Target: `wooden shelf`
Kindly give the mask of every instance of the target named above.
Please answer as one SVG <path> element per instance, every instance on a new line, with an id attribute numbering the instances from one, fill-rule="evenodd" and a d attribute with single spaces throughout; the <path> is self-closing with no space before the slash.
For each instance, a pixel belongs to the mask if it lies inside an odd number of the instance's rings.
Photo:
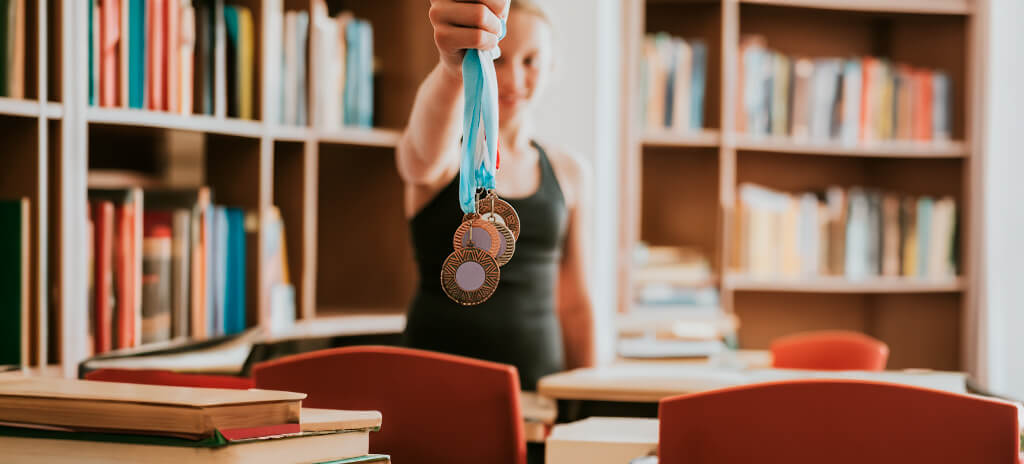
<path id="1" fill-rule="evenodd" d="M 396 147 L 401 136 L 401 131 L 393 129 L 381 129 L 375 128 L 371 129 L 351 128 L 346 129 L 324 130 L 318 130 L 316 134 L 317 140 L 322 143 L 363 146 L 384 147 L 392 148 Z"/>
<path id="2" fill-rule="evenodd" d="M 888 294 L 893 293 L 944 293 L 959 292 L 964 289 L 963 279 L 959 277 L 940 280 L 922 278 L 884 277 L 868 278 L 861 280 L 851 280 L 844 277 L 819 277 L 795 279 L 762 279 L 741 275 L 727 275 L 725 281 L 725 287 L 735 291 L 805 293 Z"/>
<path id="3" fill-rule="evenodd" d="M 210 133 L 241 137 L 260 138 L 264 132 L 264 127 L 259 121 L 254 121 L 231 119 L 223 119 L 202 115 L 192 115 L 188 116 L 176 114 L 132 109 L 108 108 L 100 108 L 92 107 L 87 109 L 87 119 L 89 123 L 142 127 Z"/>
<path id="4" fill-rule="evenodd" d="M 642 137 L 642 142 L 644 146 L 653 147 L 717 147 L 720 142 L 720 136 L 718 130 L 704 129 L 700 131 L 686 132 L 675 132 L 664 130 L 647 130 Z"/>
<path id="5" fill-rule="evenodd" d="M 824 143 L 795 141 L 789 138 L 771 137 L 759 137 L 737 134 L 735 138 L 735 148 L 739 150 L 814 155 L 860 157 L 917 158 L 963 158 L 969 156 L 967 145 L 961 141 L 939 142 L 933 143 L 911 142 L 880 142 L 858 146 L 850 146 L 835 142 Z"/>
<path id="6" fill-rule="evenodd" d="M 38 117 L 41 113 L 41 106 L 38 100 L 15 99 L 3 97 L 0 97 L 0 115 L 27 117 Z"/>
<path id="7" fill-rule="evenodd" d="M 270 131 L 271 137 L 276 140 L 294 142 L 301 142 L 308 141 L 312 136 L 313 132 L 309 127 L 295 126 L 290 126 L 278 125 L 272 127 Z"/>
<path id="8" fill-rule="evenodd" d="M 971 6 L 969 0 L 741 0 L 741 3 L 750 4 L 757 4 L 792 7 L 852 11 L 886 13 L 930 14 L 963 15 L 971 14 Z"/>

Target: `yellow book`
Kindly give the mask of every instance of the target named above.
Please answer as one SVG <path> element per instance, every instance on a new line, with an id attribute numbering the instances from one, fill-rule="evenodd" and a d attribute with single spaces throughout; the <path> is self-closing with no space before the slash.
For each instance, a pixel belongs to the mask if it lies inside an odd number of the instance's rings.
<path id="1" fill-rule="evenodd" d="M 903 199 L 900 213 L 902 238 L 901 242 L 902 254 L 902 275 L 910 277 L 918 276 L 917 265 L 918 259 L 917 228 L 916 220 L 917 214 L 917 200 L 911 196 Z"/>
<path id="2" fill-rule="evenodd" d="M 243 119 L 254 119 L 254 71 L 255 67 L 254 56 L 254 31 L 251 11 L 244 7 L 237 7 L 239 27 L 237 66 L 239 109 L 239 117 Z"/>

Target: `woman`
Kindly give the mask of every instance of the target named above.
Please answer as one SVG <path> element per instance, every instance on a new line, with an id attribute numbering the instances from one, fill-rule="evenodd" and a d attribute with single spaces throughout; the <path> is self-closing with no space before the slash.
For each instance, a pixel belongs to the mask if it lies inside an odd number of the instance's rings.
<path id="1" fill-rule="evenodd" d="M 397 166 L 405 184 L 405 199 L 420 277 L 420 286 L 409 311 L 405 337 L 409 346 L 516 365 L 523 389 L 534 390 L 540 377 L 561 370 L 592 365 L 594 360 L 592 307 L 586 286 L 585 199 L 586 172 L 579 161 L 563 152 L 535 143 L 528 111 L 552 69 L 552 26 L 543 11 L 530 1 L 511 0 L 506 37 L 500 42 L 501 56 L 494 62 L 498 81 L 501 167 L 496 176 L 498 194 L 518 211 L 522 228 L 512 260 L 502 268 L 499 288 L 488 301 L 467 309 L 451 301 L 443 292 L 438 279 L 444 259 L 452 252 L 452 238 L 463 217 L 458 200 L 458 180 L 463 103 L 461 63 L 466 49 L 489 49 L 496 45 L 501 28 L 500 17 L 508 0 L 432 0 L 429 15 L 441 60 L 419 88 L 408 125 L 397 149 Z"/>

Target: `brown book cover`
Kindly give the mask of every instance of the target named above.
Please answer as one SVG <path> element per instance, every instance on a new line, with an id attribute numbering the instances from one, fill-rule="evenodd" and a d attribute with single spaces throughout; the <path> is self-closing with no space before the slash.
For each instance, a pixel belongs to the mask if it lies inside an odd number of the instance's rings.
<path id="1" fill-rule="evenodd" d="M 171 213 L 163 211 L 146 211 L 144 217 L 143 262 L 142 291 L 142 329 L 141 344 L 170 340 L 172 327 L 171 317 L 172 309 L 172 250 Z"/>
<path id="2" fill-rule="evenodd" d="M 847 227 L 848 197 L 847 192 L 839 187 L 829 187 L 827 194 L 827 199 L 829 214 L 829 275 L 845 275 L 846 231 Z"/>
<path id="3" fill-rule="evenodd" d="M 900 209 L 901 223 L 901 257 L 902 261 L 901 266 L 902 275 L 910 277 L 917 276 L 917 255 L 918 251 L 917 242 L 917 198 L 908 196 L 903 198 Z"/>
<path id="4" fill-rule="evenodd" d="M 26 377 L 0 381 L 0 421 L 54 426 L 196 438 L 211 437 L 216 429 L 229 429 L 273 425 L 299 422 L 300 404 L 306 394 L 263 390 L 240 390 L 175 387 L 35 377 Z"/>
<path id="5" fill-rule="evenodd" d="M 888 193 L 884 195 L 882 202 L 883 237 L 882 250 L 882 276 L 898 276 L 900 272 L 900 202 L 899 198 L 896 194 Z"/>
<path id="6" fill-rule="evenodd" d="M 799 58 L 794 62 L 793 79 L 792 105 L 790 109 L 791 121 L 790 135 L 796 138 L 807 138 L 810 134 L 811 100 L 811 79 L 814 69 L 814 62 L 807 58 Z"/>
<path id="7" fill-rule="evenodd" d="M 113 349 L 113 304 L 114 291 L 113 274 L 114 260 L 113 247 L 114 225 L 114 207 L 112 202 L 108 201 L 96 202 L 91 208 L 94 227 L 93 247 L 94 253 L 94 290 L 93 317 L 92 324 L 94 333 L 93 342 L 93 351 L 97 354 L 102 354 Z"/>

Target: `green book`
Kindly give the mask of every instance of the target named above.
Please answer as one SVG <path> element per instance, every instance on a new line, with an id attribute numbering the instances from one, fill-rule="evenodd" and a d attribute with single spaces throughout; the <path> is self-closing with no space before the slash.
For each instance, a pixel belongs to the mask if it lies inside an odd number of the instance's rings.
<path id="1" fill-rule="evenodd" d="M 10 71 L 8 65 L 11 59 L 9 46 L 11 27 L 12 29 L 11 17 L 9 9 L 12 4 L 11 0 L 0 0 L 0 51 L 2 51 L 2 57 L 0 57 L 0 96 L 8 96 L 8 83 L 9 79 L 8 74 Z"/>
<path id="2" fill-rule="evenodd" d="M 19 200 L 0 200 L 0 365 L 28 365 L 28 303 L 29 205 L 27 198 Z"/>

